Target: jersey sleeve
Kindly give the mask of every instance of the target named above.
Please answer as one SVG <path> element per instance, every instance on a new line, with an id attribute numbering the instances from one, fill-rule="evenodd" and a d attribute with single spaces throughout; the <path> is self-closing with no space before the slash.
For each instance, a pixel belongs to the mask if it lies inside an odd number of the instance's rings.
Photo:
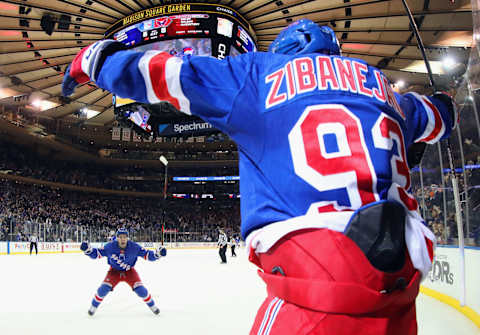
<path id="1" fill-rule="evenodd" d="M 168 101 L 179 110 L 186 114 L 199 116 L 219 129 L 228 132 L 232 126 L 231 121 L 231 115 L 235 101 L 244 86 L 251 71 L 254 56 L 250 54 L 245 54 L 220 60 L 210 57 L 195 56 L 180 58 L 164 52 L 150 51 L 144 52 L 120 51 L 107 58 L 100 72 L 96 83 L 100 87 L 114 93 L 123 98 L 130 98 L 139 102 L 154 104 L 163 101 Z"/>
<path id="2" fill-rule="evenodd" d="M 137 247 L 138 251 L 137 256 L 140 257 L 144 258 L 145 260 L 154 261 L 158 260 L 160 257 L 158 254 L 153 251 L 149 250 L 146 249 L 137 244 Z"/>
<path id="3" fill-rule="evenodd" d="M 407 144 L 422 142 L 429 144 L 433 144 L 441 140 L 449 137 L 454 124 L 447 106 L 441 101 L 431 96 L 420 95 L 414 92 L 410 92 L 402 96 L 397 96 L 397 100 L 400 100 L 400 105 L 406 116 L 407 132 Z"/>

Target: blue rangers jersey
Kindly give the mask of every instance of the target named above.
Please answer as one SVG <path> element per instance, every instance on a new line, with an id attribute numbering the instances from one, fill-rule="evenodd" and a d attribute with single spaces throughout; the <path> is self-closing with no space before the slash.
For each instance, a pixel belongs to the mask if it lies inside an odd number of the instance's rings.
<path id="1" fill-rule="evenodd" d="M 123 97 L 147 103 L 168 101 L 184 113 L 198 116 L 228 134 L 238 144 L 241 195 L 242 237 L 246 238 L 250 232 L 270 224 L 303 215 L 311 211 L 320 212 L 354 210 L 369 203 L 384 199 L 396 199 L 415 212 L 418 204 L 409 192 L 410 178 L 405 149 L 414 142 L 434 143 L 449 136 L 453 123 L 445 105 L 434 98 L 411 93 L 400 96 L 393 92 L 384 73 L 359 59 L 318 54 L 296 56 L 266 53 L 249 53 L 220 60 L 208 57 L 177 58 L 165 53 L 121 51 L 107 58 L 96 81 L 98 86 Z"/>
<path id="2" fill-rule="evenodd" d="M 92 248 L 85 251 L 85 254 L 94 259 L 103 257 L 107 257 L 109 265 L 113 268 L 120 271 L 127 271 L 134 267 L 138 257 L 142 257 L 147 260 L 152 261 L 159 259 L 159 256 L 154 252 L 146 249 L 139 245 L 139 244 L 129 240 L 125 249 L 120 248 L 117 241 L 110 242 L 100 248 Z"/>

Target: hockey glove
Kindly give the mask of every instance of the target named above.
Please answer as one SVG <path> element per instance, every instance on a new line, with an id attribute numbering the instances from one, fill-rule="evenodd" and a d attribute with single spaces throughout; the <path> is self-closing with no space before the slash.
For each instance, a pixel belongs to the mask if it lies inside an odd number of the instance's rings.
<path id="1" fill-rule="evenodd" d="M 62 96 L 70 96 L 78 85 L 86 83 L 91 80 L 95 82 L 102 67 L 107 57 L 118 51 L 126 49 L 125 45 L 119 42 L 112 40 L 102 40 L 82 49 L 75 57 L 71 64 L 66 68 L 62 84 Z"/>
<path id="2" fill-rule="evenodd" d="M 433 96 L 433 98 L 439 100 L 443 103 L 444 103 L 448 110 L 451 118 L 452 124 L 452 129 L 455 129 L 456 126 L 459 122 L 459 115 L 457 110 L 456 105 L 452 97 L 452 96 L 445 92 L 435 92 Z"/>
<path id="3" fill-rule="evenodd" d="M 167 255 L 167 249 L 163 247 L 159 247 L 157 253 L 158 254 L 163 257 Z"/>
<path id="4" fill-rule="evenodd" d="M 421 162 L 426 149 L 427 144 L 424 142 L 418 142 L 410 145 L 407 150 L 407 159 L 408 167 L 411 169 L 420 164 Z"/>
<path id="5" fill-rule="evenodd" d="M 456 105 L 452 97 L 448 93 L 442 92 L 436 92 L 432 97 L 444 103 L 447 108 L 452 122 L 451 126 L 453 130 L 459 122 L 459 115 L 457 111 Z M 420 164 L 426 149 L 427 144 L 423 142 L 418 142 L 411 144 L 407 150 L 407 160 L 409 168 L 412 168 Z"/>
<path id="6" fill-rule="evenodd" d="M 86 251 L 89 249 L 90 249 L 90 247 L 89 243 L 84 241 L 84 242 L 81 243 L 80 249 L 85 252 Z"/>

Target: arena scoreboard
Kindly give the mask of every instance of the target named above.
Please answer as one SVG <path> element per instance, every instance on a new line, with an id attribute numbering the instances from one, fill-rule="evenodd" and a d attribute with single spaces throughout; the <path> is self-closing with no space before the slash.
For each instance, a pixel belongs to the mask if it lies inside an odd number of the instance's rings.
<path id="1" fill-rule="evenodd" d="M 124 44 L 130 49 L 145 51 L 151 50 L 167 52 L 175 56 L 182 57 L 190 55 L 203 56 L 212 56 L 219 59 L 223 59 L 228 56 L 234 57 L 243 53 L 257 51 L 255 34 L 250 24 L 237 12 L 231 8 L 223 5 L 195 3 L 182 3 L 159 6 L 136 12 L 118 21 L 108 28 L 105 34 L 105 39 L 113 39 Z M 138 111 L 138 104 L 134 101 L 120 97 L 114 97 L 115 114 L 118 120 L 128 120 L 134 123 L 148 133 L 152 130 L 146 129 L 144 121 L 155 109 L 158 113 L 159 106 L 141 104 L 142 108 Z M 170 110 L 174 107 L 169 105 Z M 140 122 L 135 122 L 136 118 Z"/>
<path id="2" fill-rule="evenodd" d="M 229 55 L 235 56 L 241 53 L 256 51 L 255 34 L 249 23 L 236 11 L 226 6 L 211 4 L 189 3 L 184 3 L 160 6 L 140 11 L 126 17 L 112 25 L 105 33 L 105 38 L 114 39 L 128 46 L 142 50 L 153 50 L 166 51 L 176 55 L 189 54 L 204 56 L 212 56 L 222 59 Z"/>

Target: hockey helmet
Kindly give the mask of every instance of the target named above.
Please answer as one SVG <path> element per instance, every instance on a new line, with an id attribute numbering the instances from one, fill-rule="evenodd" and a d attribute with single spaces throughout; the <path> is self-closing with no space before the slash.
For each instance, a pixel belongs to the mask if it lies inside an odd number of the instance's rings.
<path id="1" fill-rule="evenodd" d="M 308 19 L 302 19 L 291 24 L 286 29 L 282 30 L 275 40 L 271 44 L 268 50 L 268 52 L 292 55 L 296 55 L 312 53 L 316 52 L 328 55 L 340 55 L 339 43 L 333 30 L 327 26 L 320 26 Z"/>
<path id="2" fill-rule="evenodd" d="M 127 236 L 128 238 L 129 233 L 127 229 L 125 228 L 119 228 L 116 233 L 117 238 L 118 236 L 123 234 Z"/>

